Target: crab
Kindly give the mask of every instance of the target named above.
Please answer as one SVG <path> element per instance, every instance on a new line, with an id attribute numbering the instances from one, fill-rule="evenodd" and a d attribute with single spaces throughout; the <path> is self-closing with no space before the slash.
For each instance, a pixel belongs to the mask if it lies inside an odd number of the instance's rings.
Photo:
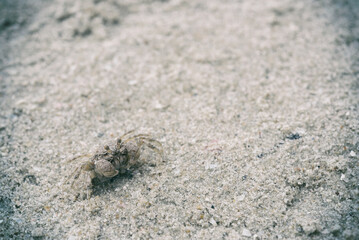
<path id="1" fill-rule="evenodd" d="M 87 197 L 90 197 L 92 192 L 93 186 L 97 183 L 109 180 L 121 173 L 125 172 L 139 163 L 142 147 L 146 146 L 158 153 L 163 159 L 163 148 L 160 142 L 152 138 L 147 134 L 141 134 L 133 135 L 134 130 L 132 130 L 119 137 L 112 143 L 99 148 L 93 155 L 81 155 L 70 160 L 71 161 L 84 157 L 89 157 L 89 160 L 77 167 L 74 171 L 67 179 L 68 180 L 72 178 L 71 188 L 73 188 L 75 182 L 79 179 L 81 175 L 85 175 L 85 187 L 87 190 Z"/>

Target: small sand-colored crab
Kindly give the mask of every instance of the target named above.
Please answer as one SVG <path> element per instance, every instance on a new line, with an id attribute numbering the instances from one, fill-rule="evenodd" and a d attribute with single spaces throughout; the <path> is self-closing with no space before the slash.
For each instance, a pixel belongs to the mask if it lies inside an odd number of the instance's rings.
<path id="1" fill-rule="evenodd" d="M 86 175 L 85 179 L 86 183 L 81 183 L 86 185 L 87 195 L 91 195 L 93 186 L 97 182 L 103 182 L 112 178 L 119 174 L 124 172 L 137 164 L 141 154 L 142 146 L 146 146 L 157 152 L 163 158 L 163 151 L 162 144 L 158 141 L 152 138 L 147 134 L 143 134 L 133 135 L 134 130 L 133 130 L 123 135 L 114 142 L 103 147 L 97 150 L 95 154 L 91 155 L 82 155 L 74 158 L 70 161 L 83 157 L 89 157 L 89 160 L 79 166 L 75 170 L 67 179 L 68 180 L 72 178 L 71 188 L 73 188 L 75 181 L 82 175 Z"/>

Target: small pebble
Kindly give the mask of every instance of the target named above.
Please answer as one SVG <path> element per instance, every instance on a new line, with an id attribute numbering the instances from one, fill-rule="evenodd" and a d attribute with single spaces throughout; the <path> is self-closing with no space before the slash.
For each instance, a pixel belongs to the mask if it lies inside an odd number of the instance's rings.
<path id="1" fill-rule="evenodd" d="M 238 201 L 243 201 L 245 198 L 245 194 L 243 194 L 238 197 Z"/>
<path id="2" fill-rule="evenodd" d="M 340 180 L 344 181 L 345 182 L 349 181 L 347 180 L 345 174 L 342 174 Z"/>
<path id="3" fill-rule="evenodd" d="M 206 165 L 205 168 L 206 170 L 210 169 L 214 169 L 218 167 L 218 165 L 216 164 L 208 164 L 210 165 Z"/>
<path id="4" fill-rule="evenodd" d="M 132 86 L 137 84 L 137 81 L 135 80 L 131 80 L 133 81 L 129 81 L 128 83 L 131 87 Z"/>
<path id="5" fill-rule="evenodd" d="M 212 218 L 211 217 L 210 222 L 213 226 L 217 226 L 217 225 L 216 221 Z"/>
<path id="6" fill-rule="evenodd" d="M 242 232 L 242 235 L 246 237 L 251 237 L 252 236 L 250 231 L 248 229 L 244 228 Z"/>
<path id="7" fill-rule="evenodd" d="M 355 157 L 356 155 L 357 154 L 353 151 L 352 150 L 349 154 L 351 157 Z"/>
<path id="8" fill-rule="evenodd" d="M 256 234 L 254 235 L 253 236 L 253 240 L 260 240 L 260 237 Z"/>
<path id="9" fill-rule="evenodd" d="M 154 103 L 154 109 L 159 110 L 163 108 L 164 107 L 157 99 Z"/>

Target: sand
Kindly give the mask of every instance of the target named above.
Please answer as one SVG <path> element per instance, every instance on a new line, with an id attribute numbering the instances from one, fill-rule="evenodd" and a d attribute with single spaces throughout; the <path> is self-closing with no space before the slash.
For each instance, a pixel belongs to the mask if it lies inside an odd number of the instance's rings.
<path id="1" fill-rule="evenodd" d="M 16 0 L 2 0 L 0 7 L 0 239 L 359 239 L 359 166 L 358 162 L 359 150 L 359 79 L 359 2 L 355 0 L 341 1 L 322 0 L 212 1 L 86 0 L 82 1 Z M 144 146 L 138 167 L 126 171 L 105 183 L 96 185 L 90 198 L 75 198 L 81 187 L 70 187 L 67 180 L 76 167 L 89 159 L 69 160 L 75 156 L 93 153 L 97 148 L 132 129 L 139 133 L 149 133 L 164 146 L 164 160 Z M 69 178 L 80 186 L 82 178 L 74 180 Z"/>

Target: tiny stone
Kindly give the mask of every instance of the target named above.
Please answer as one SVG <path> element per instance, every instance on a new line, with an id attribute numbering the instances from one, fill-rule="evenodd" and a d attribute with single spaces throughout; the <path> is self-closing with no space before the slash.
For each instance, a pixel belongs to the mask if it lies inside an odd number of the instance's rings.
<path id="1" fill-rule="evenodd" d="M 216 164 L 209 164 L 205 166 L 205 167 L 206 170 L 210 169 L 214 169 L 218 167 L 218 165 Z"/>
<path id="2" fill-rule="evenodd" d="M 127 83 L 131 86 L 138 84 L 137 83 L 137 81 L 136 80 L 132 80 Z"/>
<path id="3" fill-rule="evenodd" d="M 217 226 L 217 225 L 216 221 L 212 218 L 211 217 L 210 222 L 213 226 Z"/>
<path id="4" fill-rule="evenodd" d="M 243 194 L 238 197 L 238 201 L 243 201 L 245 198 L 245 194 Z"/>
<path id="5" fill-rule="evenodd" d="M 346 178 L 345 174 L 342 174 L 340 180 L 344 181 L 345 183 L 347 181 Z"/>
<path id="6" fill-rule="evenodd" d="M 351 151 L 349 155 L 352 157 L 355 157 L 356 155 L 357 154 L 353 151 Z"/>
<path id="7" fill-rule="evenodd" d="M 27 182 L 31 184 L 35 185 L 39 184 L 37 182 L 36 176 L 29 174 L 31 175 L 26 175 L 23 179 L 24 182 Z"/>
<path id="8" fill-rule="evenodd" d="M 252 236 L 250 231 L 248 229 L 244 228 L 242 232 L 242 235 L 246 237 L 251 237 Z"/>
<path id="9" fill-rule="evenodd" d="M 157 110 L 162 109 L 164 107 L 158 100 L 154 102 L 154 108 Z"/>
<path id="10" fill-rule="evenodd" d="M 253 235 L 253 240 L 260 240 L 260 237 L 256 234 Z"/>

